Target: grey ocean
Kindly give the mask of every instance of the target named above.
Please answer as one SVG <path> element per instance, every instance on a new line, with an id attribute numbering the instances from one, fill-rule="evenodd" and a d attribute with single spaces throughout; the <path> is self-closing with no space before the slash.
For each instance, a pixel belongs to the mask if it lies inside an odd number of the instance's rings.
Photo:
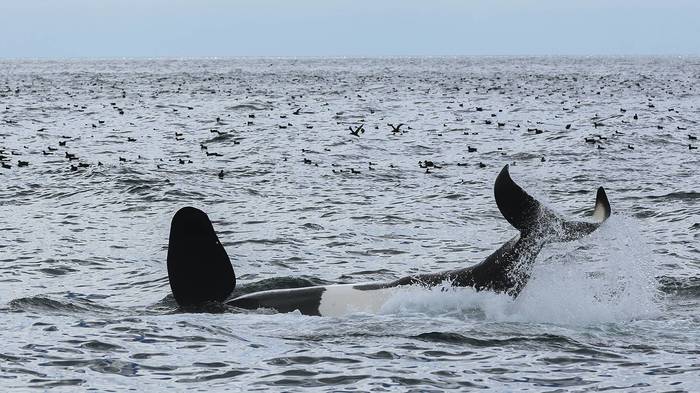
<path id="1" fill-rule="evenodd" d="M 251 391 L 423 391 L 464 390 L 576 392 L 612 390 L 647 392 L 700 391 L 700 149 L 700 100 L 700 58 L 512 58 L 469 58 L 0 61 L 0 153 L 4 166 L 0 170 L 0 390 L 38 390 L 153 391 Z M 506 163 L 514 180 L 558 212 L 581 220 L 591 215 L 597 186 L 606 187 L 614 215 L 601 229 L 580 241 L 548 245 L 538 257 L 531 281 L 518 299 L 467 288 L 405 288 L 386 302 L 378 313 L 353 312 L 338 319 L 225 309 L 209 313 L 181 313 L 169 293 L 166 259 L 170 219 L 177 209 L 190 205 L 208 212 L 237 272 L 241 292 L 297 285 L 386 281 L 406 275 L 458 268 L 478 262 L 516 233 L 496 209 L 492 182 Z M 437 165 L 427 173 L 418 163 L 427 160 Z M 358 137 L 349 132 L 362 123 L 365 131 Z M 405 124 L 394 134 L 388 124 Z"/>

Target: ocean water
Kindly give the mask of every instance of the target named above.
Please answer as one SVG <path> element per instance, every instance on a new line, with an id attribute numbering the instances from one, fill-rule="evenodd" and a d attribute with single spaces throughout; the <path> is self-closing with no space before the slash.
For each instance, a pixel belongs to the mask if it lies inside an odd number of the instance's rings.
<path id="1" fill-rule="evenodd" d="M 108 60 L 0 61 L 0 153 L 4 167 L 0 169 L 0 387 L 4 391 L 154 391 L 167 389 L 194 391 L 429 391 L 460 390 L 579 392 L 611 390 L 642 392 L 687 392 L 700 391 L 700 150 L 694 150 L 700 136 L 700 58 L 520 58 L 482 58 Z M 358 312 L 332 318 L 238 310 L 192 313 L 179 311 L 171 296 L 165 267 L 170 218 L 179 208 L 190 205 L 207 211 L 235 267 L 241 292 L 294 285 L 383 281 L 406 275 L 458 268 L 477 263 L 517 232 L 499 214 L 492 195 L 493 180 L 506 163 L 515 182 L 564 216 L 583 219 L 591 214 L 597 186 L 606 187 L 614 215 L 595 233 L 575 242 L 548 245 L 538 257 L 532 279 L 518 298 L 464 288 L 401 288 L 375 313 Z M 428 172 L 417 164 L 426 159 L 440 166 Z M 362 124 L 365 132 L 356 137 L 347 129 Z M 394 134 L 388 123 L 405 124 Z"/>

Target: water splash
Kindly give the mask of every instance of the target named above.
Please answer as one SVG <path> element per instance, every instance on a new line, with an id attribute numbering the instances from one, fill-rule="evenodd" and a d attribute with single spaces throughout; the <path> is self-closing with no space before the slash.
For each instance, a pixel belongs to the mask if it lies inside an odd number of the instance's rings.
<path id="1" fill-rule="evenodd" d="M 457 315 L 461 317 L 480 318 L 496 321 L 550 323 L 566 325 L 584 325 L 620 322 L 654 317 L 660 313 L 660 296 L 654 276 L 652 253 L 646 249 L 636 223 L 630 218 L 615 216 L 593 234 L 575 242 L 554 244 L 543 250 L 534 267 L 531 280 L 517 299 L 513 299 L 507 295 L 488 292 L 477 292 L 472 288 L 453 288 L 447 284 L 430 289 L 416 288 L 407 288 L 391 297 L 381 309 L 381 313 L 422 313 L 432 315 Z"/>
<path id="2" fill-rule="evenodd" d="M 588 324 L 625 321 L 652 317 L 660 312 L 659 292 L 654 278 L 653 255 L 645 246 L 637 225 L 632 219 L 615 215 L 597 231 L 591 235 L 579 241 L 557 245 L 544 252 L 534 269 L 532 279 L 519 298 L 515 300 L 513 319 L 540 322 L 550 322 L 568 324 Z"/>

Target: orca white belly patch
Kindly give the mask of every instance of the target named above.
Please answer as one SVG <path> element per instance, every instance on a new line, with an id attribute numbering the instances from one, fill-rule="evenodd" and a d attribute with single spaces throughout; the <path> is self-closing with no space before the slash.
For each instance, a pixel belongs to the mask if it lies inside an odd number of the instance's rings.
<path id="1" fill-rule="evenodd" d="M 354 288 L 357 284 L 350 284 L 346 285 L 334 285 L 326 286 L 325 290 L 322 294 L 318 310 L 321 316 L 341 316 L 358 312 L 377 313 L 389 298 L 396 292 L 397 288 L 386 288 L 371 290 L 359 290 Z"/>

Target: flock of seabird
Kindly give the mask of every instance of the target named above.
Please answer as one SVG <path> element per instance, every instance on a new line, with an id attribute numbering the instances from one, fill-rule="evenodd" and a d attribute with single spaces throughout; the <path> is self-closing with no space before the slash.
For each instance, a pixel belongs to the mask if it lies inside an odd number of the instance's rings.
<path id="1" fill-rule="evenodd" d="M 62 157 L 66 162 L 66 169 L 74 172 L 93 166 L 103 166 L 102 161 L 90 162 L 82 161 L 80 152 L 73 149 L 71 136 L 62 135 L 54 144 L 49 144 L 39 153 L 29 151 L 28 146 L 23 146 L 24 150 L 0 145 L 0 162 L 4 170 L 11 170 L 15 167 L 20 168 L 29 167 L 42 156 Z M 591 128 L 590 134 L 582 139 L 582 143 L 590 144 L 599 150 L 604 150 L 616 140 L 623 140 L 624 133 L 605 123 L 611 119 L 625 123 L 642 121 L 637 113 L 632 116 L 627 115 L 628 109 L 620 108 L 618 114 L 605 117 L 596 116 L 585 120 L 589 124 L 577 119 L 574 129 Z M 397 137 L 415 131 L 410 125 L 411 120 L 407 119 L 399 123 L 377 123 L 385 118 L 382 118 L 367 126 L 363 118 L 360 122 L 342 121 L 338 120 L 335 125 L 326 127 L 337 130 L 338 136 L 347 135 L 348 139 L 363 138 L 372 133 L 380 137 Z M 225 157 L 221 153 L 211 150 L 218 141 L 230 139 L 229 132 L 222 131 L 217 127 L 227 125 L 220 114 L 215 119 L 209 120 L 212 124 L 209 132 L 217 136 L 203 142 L 198 142 L 204 157 Z M 483 122 L 483 126 L 490 126 L 500 130 L 510 125 L 512 130 L 521 129 L 521 124 L 497 118 L 505 110 L 501 109 L 491 109 L 490 118 L 470 119 L 471 123 Z M 440 163 L 427 159 L 420 159 L 417 166 L 429 173 L 452 164 L 461 167 L 471 165 L 466 162 Z M 297 104 L 294 109 L 284 109 L 277 113 L 280 119 L 286 119 L 282 124 L 278 124 L 278 129 L 285 129 L 295 126 L 287 120 L 290 115 L 304 117 L 303 107 Z M 687 150 L 698 150 L 696 143 L 697 137 L 688 131 L 687 127 L 678 125 L 675 130 L 685 132 L 687 136 Z M 539 135 L 553 130 L 552 126 L 537 125 L 525 127 L 527 134 Z M 87 123 L 94 129 L 108 126 L 105 120 L 96 120 L 86 115 Z M 190 156 L 185 157 L 172 157 L 167 160 L 182 165 L 194 163 Z M 118 106 L 116 102 L 111 102 L 102 106 L 113 109 L 118 115 L 124 116 L 126 112 L 125 108 Z M 186 142 L 185 134 L 181 131 L 172 130 L 173 143 Z M 247 126 L 254 125 L 256 113 L 240 114 Z M 338 169 L 332 168 L 332 173 L 345 173 L 358 174 L 362 172 L 354 168 Z M 654 127 L 659 130 L 665 129 L 663 124 L 653 124 L 653 114 L 644 118 L 652 122 L 643 127 Z M 478 148 L 465 143 L 464 152 L 479 154 Z M 49 124 L 35 130 L 38 134 L 47 131 L 47 127 L 62 128 L 49 122 L 43 124 Z M 484 112 L 488 113 L 489 109 L 482 106 L 473 106 L 471 111 L 478 113 Z M 318 163 L 304 156 L 301 163 L 318 167 Z M 572 123 L 562 122 L 559 128 L 565 130 L 572 130 Z M 222 179 L 226 176 L 225 168 L 212 173 Z M 118 164 L 127 164 L 131 161 L 118 154 Z M 367 167 L 369 171 L 376 170 L 377 164 L 370 161 Z M 622 142 L 625 149 L 634 150 L 635 146 L 627 142 Z M 476 160 L 473 165 L 482 168 L 486 167 L 485 162 Z M 138 142 L 136 137 L 129 136 L 124 139 L 128 143 Z M 296 98 L 301 98 L 303 95 L 291 95 L 292 102 L 287 105 L 293 105 Z M 464 109 L 462 113 L 467 113 L 464 103 L 454 103 L 458 107 Z M 157 167 L 161 169 L 166 162 L 160 157 Z M 464 135 L 478 135 L 478 132 L 463 131 Z M 656 106 L 649 100 L 646 106 L 652 110 Z M 372 116 L 375 112 L 375 108 L 370 108 L 366 111 Z M 335 118 L 341 118 L 344 112 L 338 111 Z M 556 120 L 566 115 L 552 114 Z M 313 124 L 304 124 L 306 129 L 313 129 Z M 233 139 L 233 145 L 241 144 L 240 140 Z M 381 132 L 384 124 L 388 127 L 387 132 Z M 320 107 L 329 106 L 329 102 L 323 102 Z M 124 99 L 128 95 L 124 90 L 121 95 Z M 443 136 L 442 131 L 437 131 L 436 136 Z M 18 95 L 21 89 L 17 88 L 13 92 Z M 547 159 L 542 155 L 540 159 L 544 163 Z M 564 108 L 564 113 L 571 113 L 568 108 Z M 408 91 L 414 91 L 415 87 L 408 87 Z M 129 124 L 136 126 L 134 118 Z M 395 164 L 391 163 L 389 168 L 396 168 Z M 302 148 L 302 155 L 309 151 Z M 8 104 L 5 108 L 8 112 L 11 108 Z M 608 127 L 609 133 L 601 132 Z M 82 105 L 81 109 L 85 110 L 88 106 Z M 668 112 L 679 112 L 672 108 Z M 459 91 L 460 87 L 454 87 L 455 91 Z M 357 94 L 357 98 L 362 98 L 362 94 Z M 187 106 L 191 111 L 195 106 Z M 501 154 L 506 154 L 500 146 Z M 424 93 L 430 93 L 430 87 Z M 174 113 L 178 111 L 177 107 L 173 109 Z M 448 111 L 454 106 L 447 106 Z M 346 100 L 352 98 L 345 95 Z M 77 108 L 79 104 L 71 104 Z M 457 121 L 465 121 L 462 117 Z M 393 92 L 399 91 L 394 87 Z M 324 151 L 331 151 L 327 147 Z M 339 164 L 332 164 L 333 168 Z M 344 126 L 348 127 L 343 131 Z M 139 154 L 138 159 L 142 158 Z"/>

